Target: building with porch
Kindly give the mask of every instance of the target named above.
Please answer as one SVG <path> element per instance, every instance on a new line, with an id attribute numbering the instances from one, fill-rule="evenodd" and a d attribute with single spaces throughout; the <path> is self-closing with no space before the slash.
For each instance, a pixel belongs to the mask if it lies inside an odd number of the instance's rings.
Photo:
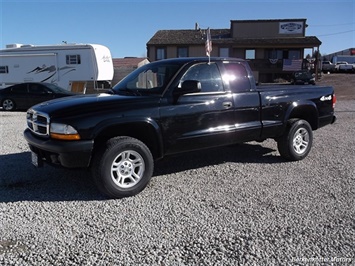
<path id="1" fill-rule="evenodd" d="M 210 29 L 212 44 L 212 49 L 211 56 L 228 57 L 236 57 L 248 60 L 250 66 L 254 72 L 256 79 L 260 82 L 273 82 L 274 80 L 282 78 L 287 79 L 290 74 L 294 71 L 309 67 L 309 63 L 314 64 L 313 69 L 317 72 L 317 59 L 305 59 L 305 49 L 312 49 L 312 54 L 319 50 L 321 42 L 316 36 L 306 36 L 306 19 L 300 19 L 236 20 L 230 20 L 230 29 Z M 147 56 L 151 62 L 167 58 L 206 56 L 205 47 L 205 43 L 207 36 L 207 29 L 201 29 L 196 22 L 195 29 L 175 30 L 161 30 L 157 31 L 147 44 Z"/>

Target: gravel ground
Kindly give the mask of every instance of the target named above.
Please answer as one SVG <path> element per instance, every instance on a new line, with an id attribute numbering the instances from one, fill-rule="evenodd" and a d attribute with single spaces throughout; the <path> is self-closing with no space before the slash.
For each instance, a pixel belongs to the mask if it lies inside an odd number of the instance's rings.
<path id="1" fill-rule="evenodd" d="M 338 120 L 335 124 L 315 131 L 313 149 L 307 158 L 299 162 L 286 162 L 279 158 L 275 142 L 268 140 L 261 144 L 254 142 L 236 146 L 186 154 L 158 162 L 151 182 L 143 192 L 134 197 L 117 200 L 108 200 L 99 194 L 86 171 L 71 171 L 49 167 L 37 169 L 31 166 L 29 149 L 22 136 L 22 132 L 25 127 L 25 112 L 0 112 L 0 265 L 239 265 L 355 265 L 355 213 L 354 206 L 355 184 L 354 179 L 355 159 L 355 101 L 338 101 L 336 108 Z"/>

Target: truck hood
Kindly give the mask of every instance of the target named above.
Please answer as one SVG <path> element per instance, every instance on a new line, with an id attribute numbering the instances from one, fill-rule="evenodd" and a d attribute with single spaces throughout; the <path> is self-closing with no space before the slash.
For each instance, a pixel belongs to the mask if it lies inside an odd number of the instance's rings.
<path id="1" fill-rule="evenodd" d="M 55 99 L 38 104 L 32 107 L 31 108 L 37 111 L 46 113 L 51 117 L 62 117 L 73 116 L 91 113 L 97 113 L 103 110 L 106 112 L 120 111 L 124 112 L 126 108 L 132 109 L 132 104 L 135 104 L 139 109 L 139 106 L 145 106 L 148 104 L 155 104 L 159 101 L 160 97 L 154 96 L 126 96 L 115 94 L 100 93 L 102 94 L 97 94 L 79 95 Z"/>

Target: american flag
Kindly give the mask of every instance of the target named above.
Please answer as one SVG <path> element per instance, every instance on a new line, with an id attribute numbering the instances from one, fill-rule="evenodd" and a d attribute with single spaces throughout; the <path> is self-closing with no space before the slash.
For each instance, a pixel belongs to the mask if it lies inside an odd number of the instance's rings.
<path id="1" fill-rule="evenodd" d="M 207 38 L 205 44 L 206 55 L 209 57 L 210 57 L 210 54 L 212 50 L 212 42 L 211 37 L 210 30 L 208 27 L 207 32 Z"/>
<path id="2" fill-rule="evenodd" d="M 302 69 L 302 59 L 297 60 L 285 59 L 283 61 L 283 71 L 297 71 Z"/>

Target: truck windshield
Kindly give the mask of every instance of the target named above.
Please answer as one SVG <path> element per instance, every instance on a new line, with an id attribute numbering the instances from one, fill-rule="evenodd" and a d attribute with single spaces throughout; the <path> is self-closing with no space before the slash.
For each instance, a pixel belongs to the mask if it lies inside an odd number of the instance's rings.
<path id="1" fill-rule="evenodd" d="M 130 91 L 134 92 L 145 93 L 145 92 L 150 93 L 158 94 L 162 93 L 165 87 L 180 68 L 181 64 L 164 63 L 154 62 L 143 66 L 137 69 L 127 76 L 113 87 L 114 92 L 119 94 L 122 92 L 126 93 Z"/>

